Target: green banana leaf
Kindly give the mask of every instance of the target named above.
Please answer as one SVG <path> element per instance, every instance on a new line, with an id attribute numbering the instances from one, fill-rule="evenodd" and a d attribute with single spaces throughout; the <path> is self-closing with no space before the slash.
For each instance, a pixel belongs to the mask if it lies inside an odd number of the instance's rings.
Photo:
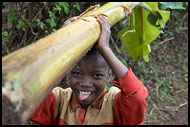
<path id="1" fill-rule="evenodd" d="M 123 47 L 126 51 L 134 60 L 138 60 L 143 57 L 146 62 L 150 61 L 149 60 L 148 54 L 151 52 L 150 43 L 154 41 L 158 36 L 160 33 L 160 29 L 164 28 L 164 26 L 168 20 L 170 15 L 170 12 L 168 11 L 159 10 L 158 6 L 158 2 L 144 2 L 150 7 L 151 7 L 154 12 L 156 12 L 161 19 L 156 18 L 156 17 L 151 14 L 146 10 L 140 7 L 136 6 L 134 9 L 134 17 L 135 17 L 133 20 L 133 15 L 130 16 L 130 25 L 119 32 L 120 39 Z M 126 31 L 132 30 L 135 29 L 135 32 L 130 32 L 122 36 Z M 133 21 L 135 18 L 135 28 L 134 28 Z"/>

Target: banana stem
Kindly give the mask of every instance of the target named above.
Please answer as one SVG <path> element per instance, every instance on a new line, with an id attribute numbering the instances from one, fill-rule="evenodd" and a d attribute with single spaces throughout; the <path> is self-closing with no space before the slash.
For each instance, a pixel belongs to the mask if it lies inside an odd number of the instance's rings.
<path id="1" fill-rule="evenodd" d="M 137 5 L 137 6 L 141 7 L 145 9 L 157 18 L 160 19 L 162 19 L 162 17 L 152 10 L 153 9 L 146 4 L 147 3 L 141 2 Z"/>

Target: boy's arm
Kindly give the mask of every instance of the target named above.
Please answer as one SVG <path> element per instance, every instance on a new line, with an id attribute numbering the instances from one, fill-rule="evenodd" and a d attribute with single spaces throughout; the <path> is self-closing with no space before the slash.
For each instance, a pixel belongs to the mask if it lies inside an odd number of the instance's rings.
<path id="1" fill-rule="evenodd" d="M 98 42 L 96 45 L 97 48 L 108 64 L 112 70 L 115 76 L 115 78 L 113 82 L 113 84 L 121 89 L 121 92 L 118 93 L 115 98 L 115 109 L 117 116 L 117 121 L 114 122 L 117 124 L 126 124 L 130 125 L 139 124 L 144 120 L 145 112 L 145 110 L 147 106 L 147 104 L 145 100 L 148 95 L 148 92 L 146 87 L 144 87 L 143 83 L 137 79 L 131 69 L 127 70 L 129 69 L 117 58 L 109 47 L 109 40 L 111 32 L 110 33 L 110 28 L 109 24 L 103 16 L 98 16 L 96 17 L 100 23 L 102 28 L 102 32 Z"/>
<path id="2" fill-rule="evenodd" d="M 119 78 L 119 81 L 118 81 L 114 79 L 113 81 L 113 85 L 118 87 L 122 90 L 120 92 L 116 94 L 115 99 L 115 110 L 117 115 L 117 119 L 116 123 L 122 125 L 137 125 L 144 121 L 145 116 L 145 112 L 146 110 L 147 104 L 145 100 L 146 99 L 148 95 L 148 91 L 147 89 L 140 80 L 138 80 L 134 73 L 133 73 L 131 68 L 129 68 L 129 69 L 126 75 L 125 75 L 121 78 Z"/>
<path id="3" fill-rule="evenodd" d="M 115 77 L 118 82 L 118 79 L 122 77 L 128 72 L 128 68 L 119 60 L 118 59 L 114 54 L 110 48 L 108 47 L 101 47 L 99 50 L 99 51 L 102 55 L 108 64 L 112 71 L 115 76 Z"/>
<path id="4" fill-rule="evenodd" d="M 114 74 L 117 80 L 122 77 L 127 73 L 128 69 L 121 61 L 117 58 L 109 47 L 109 41 L 111 32 L 110 29 L 110 25 L 108 21 L 105 20 L 107 19 L 103 17 L 105 16 L 97 15 L 96 17 L 100 23 L 101 24 L 102 32 L 100 37 L 96 45 L 96 47 L 100 53 L 104 58 Z"/>

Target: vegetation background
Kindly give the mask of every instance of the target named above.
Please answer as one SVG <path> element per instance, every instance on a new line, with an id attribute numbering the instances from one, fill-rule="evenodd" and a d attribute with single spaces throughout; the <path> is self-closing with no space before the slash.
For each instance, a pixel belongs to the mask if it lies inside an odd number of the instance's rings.
<path id="1" fill-rule="evenodd" d="M 183 124 L 188 125 L 188 3 L 184 3 L 186 10 L 171 10 L 171 16 L 164 30 L 155 41 L 151 45 L 152 52 L 150 54 L 150 62 L 144 62 L 143 59 L 139 61 L 135 61 L 131 58 L 128 55 L 122 48 L 121 42 L 119 39 L 118 32 L 128 25 L 127 19 L 122 20 L 111 28 L 112 34 L 111 33 L 110 43 L 116 56 L 128 67 L 131 67 L 136 75 L 144 84 L 148 88 L 149 94 L 148 98 L 146 100 L 148 104 L 146 115 L 143 125 L 157 124 L 161 125 L 166 124 Z M 2 57 L 10 53 L 34 42 L 54 32 L 61 27 L 68 18 L 79 15 L 89 7 L 98 4 L 102 5 L 106 2 L 2 2 Z M 65 79 L 59 85 L 66 89 Z M 107 86 L 108 89 L 111 86 Z"/>

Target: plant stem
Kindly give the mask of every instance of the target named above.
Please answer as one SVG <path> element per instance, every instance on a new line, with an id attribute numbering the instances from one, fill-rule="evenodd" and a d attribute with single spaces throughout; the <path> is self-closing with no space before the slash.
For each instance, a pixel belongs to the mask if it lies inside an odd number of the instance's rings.
<path id="1" fill-rule="evenodd" d="M 162 17 L 152 10 L 153 9 L 146 4 L 147 3 L 141 2 L 137 5 L 137 6 L 141 7 L 145 9 L 157 18 L 160 19 L 162 19 Z"/>

